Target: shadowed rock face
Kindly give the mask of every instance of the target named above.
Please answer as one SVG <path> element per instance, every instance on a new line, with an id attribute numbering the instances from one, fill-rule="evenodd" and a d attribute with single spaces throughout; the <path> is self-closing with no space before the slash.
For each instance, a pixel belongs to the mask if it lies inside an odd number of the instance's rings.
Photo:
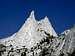
<path id="1" fill-rule="evenodd" d="M 65 31 L 58 36 L 51 25 L 51 24 L 46 16 L 44 19 L 43 19 L 39 21 L 35 20 L 34 13 L 34 11 L 32 11 L 30 15 L 25 23 L 25 25 L 24 23 L 20 30 L 11 36 L 7 38 L 3 39 L 0 40 L 0 56 L 75 56 L 75 49 L 74 51 L 75 47 L 75 27 L 72 28 Z"/>

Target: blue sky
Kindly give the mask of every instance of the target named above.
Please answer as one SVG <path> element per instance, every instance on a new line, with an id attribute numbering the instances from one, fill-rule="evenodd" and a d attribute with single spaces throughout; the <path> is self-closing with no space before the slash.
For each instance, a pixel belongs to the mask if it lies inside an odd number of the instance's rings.
<path id="1" fill-rule="evenodd" d="M 56 32 L 59 33 L 63 32 L 64 30 L 72 27 L 75 23 L 75 0 L 0 0 L 0 38 L 2 38 L 6 36 L 9 36 L 18 31 L 23 24 L 26 19 L 29 15 L 32 10 L 36 11 L 35 12 L 35 16 L 37 20 L 39 20 L 45 17 L 45 16 L 49 16 L 48 17 L 52 24 Z"/>

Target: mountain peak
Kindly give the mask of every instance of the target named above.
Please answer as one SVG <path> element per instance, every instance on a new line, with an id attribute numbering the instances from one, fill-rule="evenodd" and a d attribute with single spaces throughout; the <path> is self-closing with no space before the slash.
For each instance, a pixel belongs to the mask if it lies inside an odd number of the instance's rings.
<path id="1" fill-rule="evenodd" d="M 15 46 L 21 47 L 20 46 L 22 46 L 25 45 L 27 48 L 31 48 L 32 46 L 36 45 L 41 39 L 46 38 L 44 37 L 45 35 L 44 32 L 39 32 L 37 31 L 38 29 L 42 29 L 40 31 L 42 30 L 50 34 L 49 34 L 57 37 L 57 35 L 52 26 L 51 26 L 51 23 L 49 22 L 49 20 L 47 16 L 43 19 L 41 21 L 37 21 L 35 19 L 34 11 L 31 12 L 30 15 L 25 22 L 18 32 L 17 31 L 15 36 L 11 38 L 9 37 L 9 39 L 7 39 L 7 41 L 5 40 L 5 42 L 7 42 L 5 45 L 9 45 L 12 44 L 14 47 L 15 48 Z M 9 42 L 9 40 L 13 40 Z M 41 23 L 39 24 L 39 23 Z M 39 38 L 38 37 L 39 37 Z M 13 42 L 12 42 L 13 41 Z"/>
<path id="2" fill-rule="evenodd" d="M 46 15 L 44 19 L 44 20 L 48 21 L 48 17 Z"/>
<path id="3" fill-rule="evenodd" d="M 28 27 L 34 24 L 35 24 L 36 20 L 35 19 L 34 10 L 32 11 L 31 12 L 29 16 L 25 22 L 22 26 L 20 30 L 18 31 L 22 33 L 23 32 L 24 34 L 27 30 L 27 27 L 30 28 Z"/>
<path id="4" fill-rule="evenodd" d="M 35 20 L 34 10 L 32 11 L 31 12 L 29 17 L 31 20 Z"/>
<path id="5" fill-rule="evenodd" d="M 48 17 L 46 15 L 44 19 L 43 20 L 43 21 L 50 24 L 51 26 L 51 22 L 50 22 Z"/>

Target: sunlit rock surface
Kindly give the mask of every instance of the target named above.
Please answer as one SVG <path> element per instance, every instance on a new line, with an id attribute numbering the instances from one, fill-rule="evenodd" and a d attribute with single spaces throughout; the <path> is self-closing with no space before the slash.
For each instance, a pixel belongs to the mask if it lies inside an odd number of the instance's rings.
<path id="1" fill-rule="evenodd" d="M 65 31 L 60 34 L 58 35 L 60 36 L 57 35 L 50 22 L 49 21 L 47 16 L 43 19 L 39 21 L 36 20 L 34 15 L 34 11 L 32 11 L 30 15 L 27 19 L 23 25 L 20 30 L 11 36 L 4 39 L 0 39 L 0 56 L 74 56 L 75 54 L 75 49 L 74 51 L 75 47 L 75 27 L 72 28 Z"/>

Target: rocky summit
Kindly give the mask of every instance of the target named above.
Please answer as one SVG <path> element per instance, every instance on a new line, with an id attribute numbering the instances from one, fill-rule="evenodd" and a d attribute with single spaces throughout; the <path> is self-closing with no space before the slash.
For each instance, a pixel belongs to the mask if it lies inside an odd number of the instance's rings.
<path id="1" fill-rule="evenodd" d="M 50 21 L 49 20 L 47 16 L 43 19 L 39 21 L 35 19 L 34 11 L 32 11 L 30 15 L 25 22 L 18 32 L 14 33 L 13 35 L 3 39 L 0 39 L 0 56 L 75 56 L 75 26 L 70 29 L 65 30 L 65 31 L 58 35 L 57 34 L 53 28 Z"/>

